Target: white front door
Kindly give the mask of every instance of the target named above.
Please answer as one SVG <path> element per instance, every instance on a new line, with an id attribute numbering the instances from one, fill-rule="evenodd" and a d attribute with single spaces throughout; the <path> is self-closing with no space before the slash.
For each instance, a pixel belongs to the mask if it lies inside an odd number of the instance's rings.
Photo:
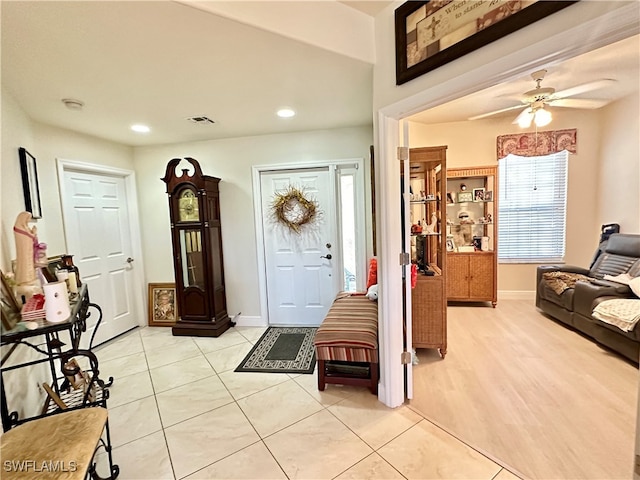
<path id="1" fill-rule="evenodd" d="M 90 301 L 97 304 L 102 308 L 103 318 L 94 338 L 94 346 L 106 341 L 137 326 L 132 298 L 135 290 L 133 283 L 133 270 L 132 251 L 125 183 L 124 178 L 110 175 L 64 170 L 64 193 L 63 204 L 64 220 L 68 253 L 73 255 L 73 261 L 79 270 L 81 281 L 87 284 Z M 86 348 L 93 332 L 97 319 L 95 314 L 89 318 L 86 332 L 82 338 L 82 346 Z"/>
<path id="2" fill-rule="evenodd" d="M 260 173 L 263 230 L 269 324 L 282 325 L 320 325 L 340 288 L 339 264 L 341 265 L 335 225 L 335 194 L 333 178 L 328 167 L 297 170 L 266 171 Z M 301 189 L 307 199 L 317 200 L 319 215 L 317 221 L 304 226 L 297 234 L 276 221 L 271 213 L 275 194 L 287 191 L 289 186 Z"/>

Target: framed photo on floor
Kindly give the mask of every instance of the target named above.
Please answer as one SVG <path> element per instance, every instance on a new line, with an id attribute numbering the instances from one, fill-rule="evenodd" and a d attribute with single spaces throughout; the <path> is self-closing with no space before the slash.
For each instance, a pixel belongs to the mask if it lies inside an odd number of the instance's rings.
<path id="1" fill-rule="evenodd" d="M 148 287 L 148 326 L 173 326 L 176 322 L 178 318 L 178 310 L 176 300 L 176 289 L 174 283 L 150 283 Z"/>

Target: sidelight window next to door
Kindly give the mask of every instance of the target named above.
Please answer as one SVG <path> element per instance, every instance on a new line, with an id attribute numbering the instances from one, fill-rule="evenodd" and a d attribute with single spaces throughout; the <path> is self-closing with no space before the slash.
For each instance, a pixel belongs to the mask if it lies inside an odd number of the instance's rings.
<path id="1" fill-rule="evenodd" d="M 340 209 L 339 215 L 341 224 L 341 248 L 343 259 L 343 291 L 356 292 L 357 278 L 358 273 L 356 255 L 356 219 L 354 173 L 344 172 L 340 173 L 339 189 Z"/>

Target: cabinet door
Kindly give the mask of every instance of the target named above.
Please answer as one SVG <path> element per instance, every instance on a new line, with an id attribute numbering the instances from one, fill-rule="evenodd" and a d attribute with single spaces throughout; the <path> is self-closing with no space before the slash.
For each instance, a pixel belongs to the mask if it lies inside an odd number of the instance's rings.
<path id="1" fill-rule="evenodd" d="M 460 299 L 467 299 L 469 296 L 469 255 L 456 253 L 447 255 L 447 273 L 446 277 L 447 289 L 447 298 L 451 300 Z"/>
<path id="2" fill-rule="evenodd" d="M 469 295 L 471 299 L 484 300 L 493 300 L 494 286 L 494 253 L 478 253 L 469 256 Z"/>

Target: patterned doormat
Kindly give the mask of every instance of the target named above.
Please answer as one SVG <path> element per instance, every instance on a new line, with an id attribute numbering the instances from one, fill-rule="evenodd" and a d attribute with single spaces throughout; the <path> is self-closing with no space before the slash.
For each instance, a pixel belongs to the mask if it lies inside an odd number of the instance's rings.
<path id="1" fill-rule="evenodd" d="M 312 374 L 315 367 L 316 360 L 313 342 L 317 328 L 313 327 L 269 327 L 240 364 L 234 371 L 239 372 L 293 373 L 306 374 Z"/>

